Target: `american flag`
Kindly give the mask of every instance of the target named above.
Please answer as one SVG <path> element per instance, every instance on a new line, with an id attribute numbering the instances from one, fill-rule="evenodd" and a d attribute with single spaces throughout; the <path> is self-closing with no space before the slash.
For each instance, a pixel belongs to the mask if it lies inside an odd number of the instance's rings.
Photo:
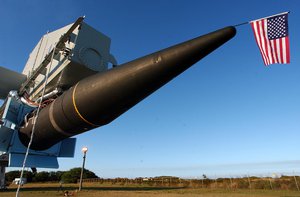
<path id="1" fill-rule="evenodd" d="M 277 63 L 281 64 L 285 64 L 290 63 L 290 51 L 289 47 L 288 26 L 288 13 L 283 13 L 281 14 L 265 18 L 259 20 L 251 21 L 250 23 L 254 33 L 255 38 L 261 53 L 265 65 L 273 64 Z"/>

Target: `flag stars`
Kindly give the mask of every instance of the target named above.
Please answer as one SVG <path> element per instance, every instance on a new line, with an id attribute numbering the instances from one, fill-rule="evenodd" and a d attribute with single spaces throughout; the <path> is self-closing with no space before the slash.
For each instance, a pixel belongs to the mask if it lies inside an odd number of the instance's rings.
<path id="1" fill-rule="evenodd" d="M 288 34 L 287 29 L 287 19 L 286 15 L 283 15 L 279 16 L 275 16 L 267 19 L 267 26 L 268 38 L 271 40 L 276 39 L 287 36 Z"/>

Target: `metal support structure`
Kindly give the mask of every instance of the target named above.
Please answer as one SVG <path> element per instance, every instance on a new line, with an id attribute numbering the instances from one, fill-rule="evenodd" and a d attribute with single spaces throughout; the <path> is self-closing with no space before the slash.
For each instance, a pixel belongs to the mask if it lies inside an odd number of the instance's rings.
<path id="1" fill-rule="evenodd" d="M 271 177 L 269 177 L 269 181 L 271 190 L 273 190 L 273 187 Z"/>
<path id="2" fill-rule="evenodd" d="M 0 163 L 0 189 L 6 189 L 5 172 L 6 166 L 5 165 L 1 165 Z"/>
<path id="3" fill-rule="evenodd" d="M 19 95 L 23 95 L 27 88 L 31 86 L 34 82 L 34 81 L 38 76 L 39 74 L 43 73 L 46 69 L 47 65 L 51 62 L 53 58 L 53 54 L 57 54 L 58 52 L 63 50 L 65 47 L 65 42 L 67 42 L 70 34 L 81 24 L 85 17 L 83 16 L 84 17 L 79 17 L 71 27 L 60 39 L 56 44 L 52 50 L 47 54 L 42 62 L 28 78 L 22 85 L 19 91 Z"/>
<path id="4" fill-rule="evenodd" d="M 230 188 L 233 189 L 233 182 L 231 176 L 230 179 Z"/>
<path id="5" fill-rule="evenodd" d="M 297 190 L 299 191 L 299 187 L 295 174 L 293 176 L 294 178 Z"/>
<path id="6" fill-rule="evenodd" d="M 7 165 L 8 165 L 8 155 L 6 154 L 1 153 L 3 154 L 0 157 L 0 190 L 5 189 L 6 189 L 5 173 Z"/>
<path id="7" fill-rule="evenodd" d="M 251 181 L 249 175 L 247 173 L 247 177 L 249 185 L 249 189 L 251 189 Z"/>

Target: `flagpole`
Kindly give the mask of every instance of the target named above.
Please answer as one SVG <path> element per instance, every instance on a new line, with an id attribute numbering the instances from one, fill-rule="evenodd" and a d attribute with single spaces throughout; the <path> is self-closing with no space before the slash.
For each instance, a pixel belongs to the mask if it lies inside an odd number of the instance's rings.
<path id="1" fill-rule="evenodd" d="M 243 25 L 249 24 L 249 22 L 245 22 L 241 23 L 233 26 L 235 27 Z"/>
<path id="2" fill-rule="evenodd" d="M 243 25 L 249 24 L 249 23 L 264 19 L 265 18 L 273 17 L 276 16 L 284 14 L 290 13 L 290 11 L 286 11 L 286 12 L 279 13 L 274 15 L 269 16 L 258 19 L 245 22 L 235 25 L 232 26 L 237 27 Z"/>

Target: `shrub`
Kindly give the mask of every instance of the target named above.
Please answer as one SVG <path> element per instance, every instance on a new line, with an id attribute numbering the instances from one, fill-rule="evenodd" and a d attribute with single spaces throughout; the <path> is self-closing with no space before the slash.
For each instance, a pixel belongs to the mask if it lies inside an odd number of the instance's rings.
<path id="1" fill-rule="evenodd" d="M 61 177 L 61 180 L 65 183 L 76 183 L 78 179 L 80 179 L 81 172 L 81 168 L 74 168 L 70 170 L 65 172 Z M 83 174 L 83 179 L 90 178 L 98 178 L 95 174 L 95 173 L 86 169 L 84 169 Z"/>

